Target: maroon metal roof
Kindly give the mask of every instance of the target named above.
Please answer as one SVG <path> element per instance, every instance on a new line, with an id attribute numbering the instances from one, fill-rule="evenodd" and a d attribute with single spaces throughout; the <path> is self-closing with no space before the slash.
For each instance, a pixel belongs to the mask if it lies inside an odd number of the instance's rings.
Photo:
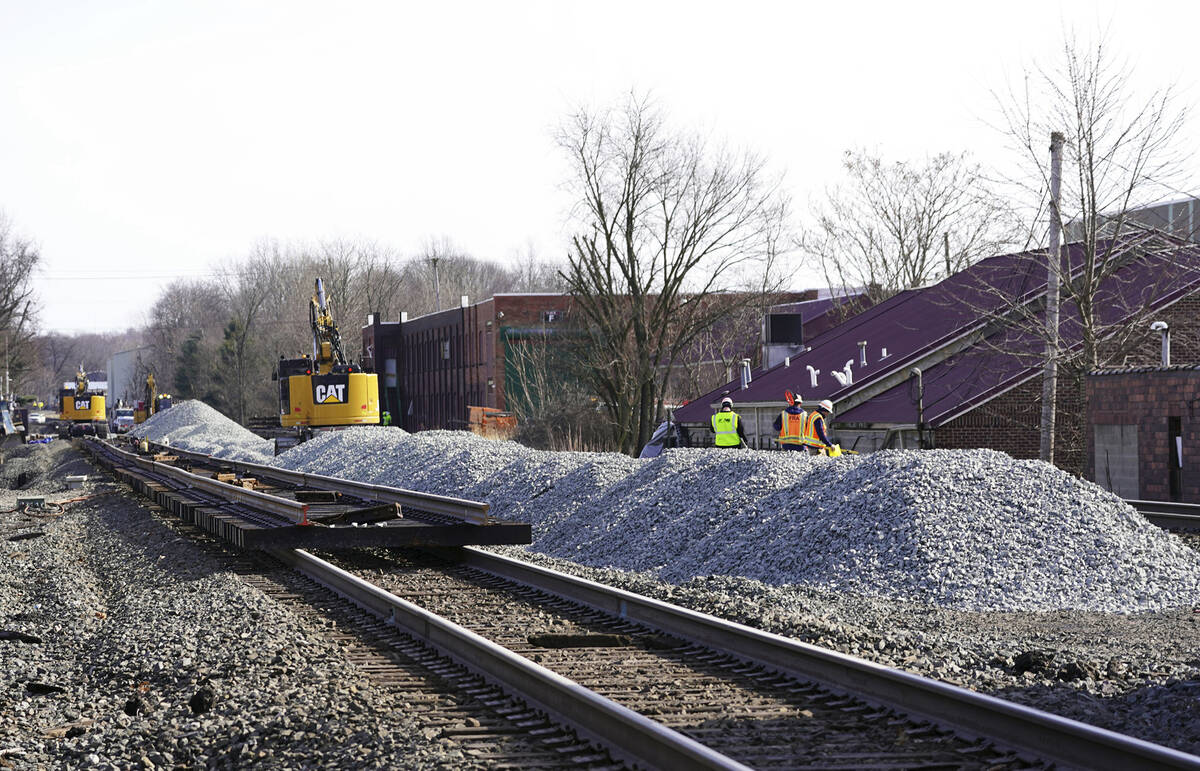
<path id="1" fill-rule="evenodd" d="M 915 362 L 993 321 L 1018 297 L 1028 304 L 1045 291 L 1044 252 L 1034 251 L 988 258 L 932 287 L 902 292 L 810 340 L 808 352 L 793 358 L 789 366 L 754 372 L 750 387 L 742 390 L 737 380 L 697 398 L 674 412 L 681 422 L 705 421 L 724 391 L 737 403 L 783 404 L 785 389 L 802 395 L 806 403 L 828 398 L 835 403 L 885 376 L 906 372 Z M 925 422 L 934 425 L 988 400 L 1036 374 L 1040 341 L 1011 327 L 923 371 Z M 1098 312 L 1104 324 L 1116 323 L 1128 317 L 1131 308 L 1164 306 L 1200 287 L 1200 251 L 1177 240 L 1168 253 L 1150 252 L 1122 268 L 1102 286 Z M 915 423 L 917 409 L 907 380 L 836 416 L 839 422 Z M 1078 341 L 1078 313 L 1069 304 L 1061 310 L 1063 339 L 1069 344 Z M 850 361 L 854 382 L 844 387 L 830 374 Z M 1066 247 L 1072 265 L 1080 264 L 1080 244 Z M 861 366 L 858 341 L 867 341 L 867 366 Z M 808 364 L 819 370 L 818 387 L 811 387 Z M 881 348 L 887 348 L 888 358 L 881 358 Z"/>

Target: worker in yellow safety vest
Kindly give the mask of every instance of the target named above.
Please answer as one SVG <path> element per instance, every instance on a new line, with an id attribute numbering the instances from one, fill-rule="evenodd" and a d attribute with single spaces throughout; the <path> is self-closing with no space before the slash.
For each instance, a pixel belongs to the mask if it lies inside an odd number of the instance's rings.
<path id="1" fill-rule="evenodd" d="M 807 414 L 801 405 L 801 397 L 785 390 L 785 399 L 788 405 L 773 422 L 774 429 L 778 432 L 778 441 L 781 449 L 791 451 L 805 451 L 805 445 L 803 441 L 805 433 Z"/>
<path id="2" fill-rule="evenodd" d="M 811 455 L 824 454 L 833 449 L 833 445 L 827 436 L 827 423 L 826 416 L 831 416 L 833 409 L 832 401 L 826 399 L 819 402 L 816 408 L 809 412 L 806 419 L 803 439 L 803 443 Z"/>
<path id="3" fill-rule="evenodd" d="M 720 410 L 712 416 L 711 422 L 714 434 L 715 447 L 735 449 L 745 444 L 745 437 L 741 422 L 737 413 L 733 412 L 733 403 L 731 398 L 725 396 L 721 402 Z"/>

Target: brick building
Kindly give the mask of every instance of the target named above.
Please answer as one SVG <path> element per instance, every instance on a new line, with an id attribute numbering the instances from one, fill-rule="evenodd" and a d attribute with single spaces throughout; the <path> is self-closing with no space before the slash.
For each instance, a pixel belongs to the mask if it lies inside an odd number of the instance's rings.
<path id="1" fill-rule="evenodd" d="M 1087 438 L 1088 478 L 1125 498 L 1200 503 L 1200 421 L 1196 413 L 1200 403 L 1200 365 L 1105 369 L 1092 373 L 1087 379 Z"/>
<path id="2" fill-rule="evenodd" d="M 734 399 L 752 446 L 767 449 L 776 445 L 772 422 L 784 406 L 784 390 L 802 394 L 806 408 L 825 398 L 835 403 L 834 431 L 843 446 L 865 451 L 889 447 L 996 448 L 1018 457 L 1038 457 L 1043 342 L 1031 326 L 1039 324 L 1045 302 L 1045 255 L 1035 251 L 989 258 L 930 287 L 902 292 L 815 337 L 785 364 L 752 372 L 749 384 L 733 381 L 676 410 L 675 417 L 703 442 L 709 437 L 709 418 L 725 392 Z M 1119 245 L 1127 257 L 1098 293 L 1096 316 L 1112 334 L 1098 348 L 1108 365 L 1150 364 L 1157 361 L 1156 335 L 1149 330 L 1149 319 L 1167 320 L 1189 346 L 1200 337 L 1200 248 L 1155 231 L 1138 231 Z M 1068 470 L 1084 473 L 1086 445 L 1083 379 L 1063 375 L 1057 391 L 1057 463 Z M 1063 305 L 1061 328 L 1065 346 L 1079 349 L 1078 316 L 1073 306 Z M 1065 247 L 1072 265 L 1082 262 L 1078 243 Z"/>
<path id="3" fill-rule="evenodd" d="M 492 407 L 506 411 L 511 405 L 507 381 L 514 371 L 508 355 L 515 343 L 532 335 L 556 336 L 571 312 L 571 296 L 556 293 L 498 294 L 481 302 L 436 312 L 410 320 L 402 315 L 401 321 L 389 322 L 371 317 L 362 329 L 364 364 L 379 373 L 381 409 L 391 413 L 394 423 L 410 431 L 440 428 L 462 428 L 467 425 L 467 405 Z"/>

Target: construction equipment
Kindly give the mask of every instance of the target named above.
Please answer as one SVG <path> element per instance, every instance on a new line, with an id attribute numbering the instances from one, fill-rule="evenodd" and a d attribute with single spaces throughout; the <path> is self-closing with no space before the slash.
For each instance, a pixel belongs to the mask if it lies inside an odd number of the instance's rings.
<path id="1" fill-rule="evenodd" d="M 76 374 L 74 389 L 64 385 L 59 394 L 60 410 L 58 432 L 60 438 L 93 434 L 101 438 L 107 438 L 108 428 L 106 420 L 106 398 L 103 389 L 93 387 L 89 380 L 88 375 L 81 364 Z"/>
<path id="2" fill-rule="evenodd" d="M 492 439 L 511 439 L 516 432 L 517 426 L 517 419 L 512 413 L 503 411 L 496 408 L 477 406 L 468 406 L 469 419 L 468 424 L 469 430 L 478 435 Z"/>
<path id="3" fill-rule="evenodd" d="M 148 373 L 145 383 L 144 398 L 138 401 L 134 411 L 134 423 L 139 424 L 146 421 L 151 416 L 172 406 L 172 397 L 168 394 L 158 394 L 153 373 Z"/>
<path id="4" fill-rule="evenodd" d="M 343 350 L 340 334 L 333 318 L 331 302 L 326 296 L 322 280 L 317 277 L 309 311 L 313 342 L 313 354 L 295 359 L 280 359 L 274 376 L 279 382 L 280 425 L 285 428 L 296 427 L 301 441 L 311 434 L 311 428 L 379 424 L 380 416 L 377 374 L 362 371 L 361 367 L 347 360 Z"/>

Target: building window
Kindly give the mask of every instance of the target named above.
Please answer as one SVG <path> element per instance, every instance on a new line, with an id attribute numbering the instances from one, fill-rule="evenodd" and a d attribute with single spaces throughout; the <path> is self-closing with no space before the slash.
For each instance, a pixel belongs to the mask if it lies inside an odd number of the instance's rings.
<path id="1" fill-rule="evenodd" d="M 561 321 L 563 314 L 562 310 L 545 310 L 541 312 L 542 323 L 555 323 Z"/>

